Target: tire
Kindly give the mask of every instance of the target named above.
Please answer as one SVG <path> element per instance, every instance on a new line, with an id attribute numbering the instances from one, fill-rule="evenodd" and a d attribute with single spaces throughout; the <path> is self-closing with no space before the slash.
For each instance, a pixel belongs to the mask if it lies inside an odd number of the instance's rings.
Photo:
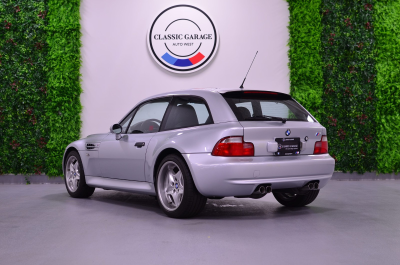
<path id="1" fill-rule="evenodd" d="M 75 151 L 71 151 L 67 156 L 64 166 L 65 170 L 65 175 L 64 179 L 67 191 L 71 197 L 76 198 L 85 198 L 89 197 L 93 194 L 95 189 L 94 187 L 90 187 L 86 184 L 84 172 L 81 159 L 79 154 Z"/>
<path id="2" fill-rule="evenodd" d="M 291 193 L 279 193 L 273 192 L 273 195 L 277 201 L 281 204 L 285 206 L 292 207 L 300 207 L 305 206 L 313 202 L 317 197 L 319 193 L 319 190 L 311 190 L 302 195 Z"/>
<path id="3" fill-rule="evenodd" d="M 183 158 L 178 155 L 172 154 L 165 157 L 161 162 L 157 170 L 156 188 L 158 201 L 160 206 L 166 215 L 173 218 L 187 218 L 195 216 L 201 212 L 206 204 L 207 198 L 199 193 L 195 185 L 190 172 Z"/>

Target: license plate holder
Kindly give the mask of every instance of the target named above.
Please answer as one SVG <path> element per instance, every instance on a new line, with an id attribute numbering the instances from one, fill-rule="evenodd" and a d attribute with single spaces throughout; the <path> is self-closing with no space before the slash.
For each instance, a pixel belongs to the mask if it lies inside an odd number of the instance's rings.
<path id="1" fill-rule="evenodd" d="M 280 156 L 297 155 L 300 154 L 300 138 L 298 137 L 290 137 L 286 138 L 275 138 L 275 140 L 278 144 L 278 150 L 275 154 L 275 155 Z"/>

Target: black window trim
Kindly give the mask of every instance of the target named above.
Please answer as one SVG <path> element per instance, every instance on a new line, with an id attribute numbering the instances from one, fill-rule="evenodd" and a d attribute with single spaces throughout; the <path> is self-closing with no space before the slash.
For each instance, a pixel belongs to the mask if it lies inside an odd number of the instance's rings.
<path id="1" fill-rule="evenodd" d="M 169 105 L 163 118 L 162 125 L 161 123 L 159 132 L 167 131 L 178 130 L 186 128 L 190 128 L 200 126 L 210 125 L 215 124 L 213 118 L 213 117 L 207 102 L 203 97 L 195 95 L 174 95 Z M 172 106 L 176 98 L 180 98 L 178 97 L 186 97 L 197 98 L 203 101 L 206 107 L 208 112 L 211 119 L 211 123 L 205 124 L 201 124 L 193 126 L 177 128 L 170 129 L 166 130 L 165 127 L 166 120 L 167 120 L 172 109 Z"/>
<path id="2" fill-rule="evenodd" d="M 125 131 L 120 133 L 125 134 L 126 134 L 126 133 L 130 126 L 132 120 L 136 113 L 134 112 L 136 112 L 138 108 L 134 108 L 133 110 L 129 112 L 129 114 L 124 117 L 119 123 L 122 127 L 121 122 L 123 121 L 130 115 L 132 114 L 132 116 L 129 120 L 128 125 L 125 130 Z"/>

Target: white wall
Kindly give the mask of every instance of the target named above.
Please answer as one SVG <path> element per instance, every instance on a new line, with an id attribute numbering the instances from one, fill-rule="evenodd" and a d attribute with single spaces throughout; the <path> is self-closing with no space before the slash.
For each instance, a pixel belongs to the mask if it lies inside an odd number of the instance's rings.
<path id="1" fill-rule="evenodd" d="M 259 51 L 245 84 L 245 89 L 265 89 L 289 93 L 288 49 L 287 44 L 289 36 L 288 29 L 289 16 L 288 5 L 285 0 L 198 0 L 184 1 L 162 0 L 82 0 L 81 7 L 82 42 L 82 83 L 83 93 L 80 98 L 83 106 L 82 118 L 83 124 L 81 133 L 83 137 L 93 133 L 107 132 L 110 125 L 119 121 L 140 99 L 159 93 L 196 87 L 239 87 L 257 50 Z M 147 31 L 155 17 L 166 8 L 178 4 L 190 4 L 198 7 L 210 15 L 216 25 L 220 35 L 220 46 L 212 62 L 201 70 L 191 74 L 175 74 L 161 68 L 152 58 L 147 48 L 146 39 Z"/>

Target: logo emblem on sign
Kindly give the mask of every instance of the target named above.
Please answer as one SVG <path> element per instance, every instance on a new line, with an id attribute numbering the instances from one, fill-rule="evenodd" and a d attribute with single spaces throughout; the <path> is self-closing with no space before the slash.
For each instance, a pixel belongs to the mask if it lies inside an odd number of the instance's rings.
<path id="1" fill-rule="evenodd" d="M 286 136 L 289 136 L 291 133 L 290 129 L 287 129 L 285 133 Z"/>
<path id="2" fill-rule="evenodd" d="M 152 56 L 159 65 L 172 72 L 179 73 L 190 73 L 199 70 L 208 64 L 214 56 L 218 48 L 219 38 L 215 25 L 211 19 L 205 12 L 198 8 L 190 5 L 177 5 L 168 8 L 163 11 L 156 17 L 151 26 L 147 37 L 148 47 Z"/>

